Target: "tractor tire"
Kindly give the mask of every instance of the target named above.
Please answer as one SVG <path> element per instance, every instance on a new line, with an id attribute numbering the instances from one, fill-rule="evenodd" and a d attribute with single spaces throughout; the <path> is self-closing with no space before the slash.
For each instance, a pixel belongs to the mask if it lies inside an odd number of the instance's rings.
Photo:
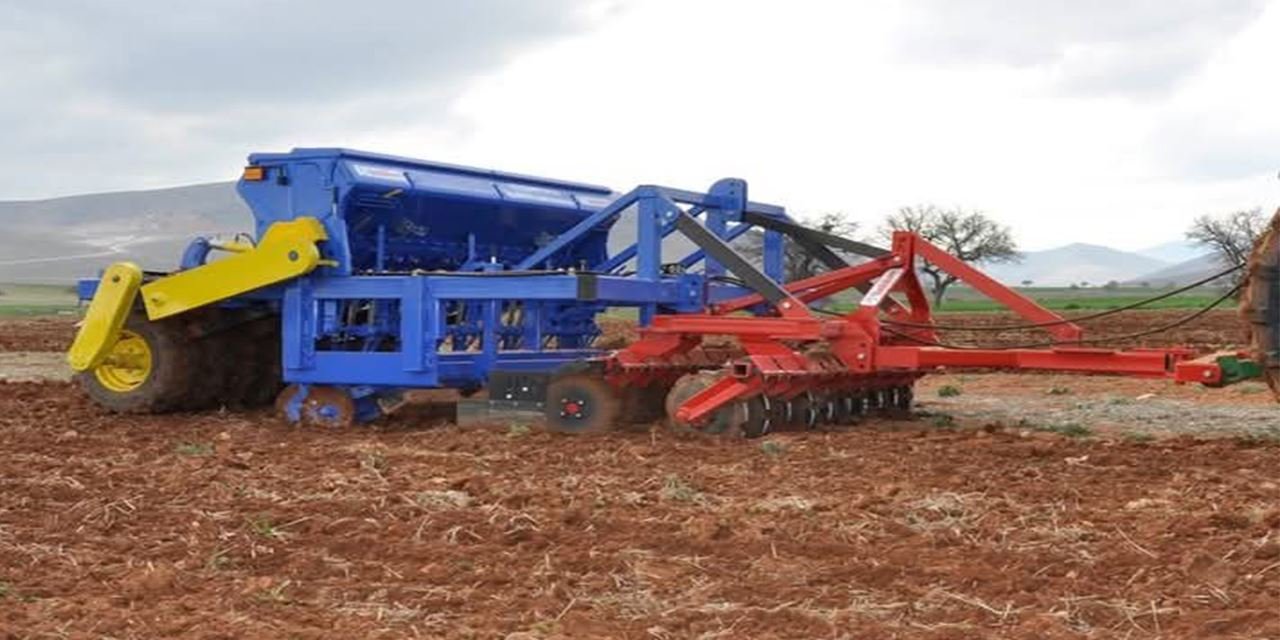
<path id="1" fill-rule="evenodd" d="M 187 408 L 191 401 L 191 392 L 201 385 L 195 365 L 199 360 L 198 347 L 187 335 L 184 322 L 177 319 L 152 322 L 143 313 L 137 310 L 127 318 L 121 339 L 113 349 L 123 348 L 127 345 L 138 350 L 145 345 L 145 363 L 127 369 L 104 363 L 92 370 L 76 374 L 75 380 L 94 401 L 111 411 L 131 414 L 160 413 Z"/>
<path id="2" fill-rule="evenodd" d="M 191 312 L 179 317 L 187 324 L 186 334 L 192 337 L 192 347 L 195 354 L 193 361 L 195 368 L 200 371 L 200 380 L 188 394 L 186 404 L 181 409 L 196 411 L 236 406 L 230 384 L 237 367 L 237 343 L 246 338 L 240 338 L 236 330 L 222 329 L 223 325 L 234 321 L 231 313 L 217 308 L 209 308 Z"/>
<path id="3" fill-rule="evenodd" d="M 1249 259 L 1240 302 L 1240 311 L 1251 332 L 1252 347 L 1256 360 L 1263 366 L 1265 379 L 1276 398 L 1280 401 L 1280 211 L 1275 215 L 1259 238 Z"/>
<path id="4" fill-rule="evenodd" d="M 246 319 L 233 317 L 229 326 L 225 325 L 205 338 L 207 345 L 205 352 L 206 366 L 212 375 L 217 376 L 220 391 L 214 401 L 214 406 L 223 406 L 234 409 L 254 408 L 271 404 L 282 390 L 280 359 L 279 316 Z"/>
<path id="5" fill-rule="evenodd" d="M 271 405 L 284 388 L 282 362 L 281 318 L 275 315 L 252 321 L 249 334 L 253 336 L 251 351 L 246 378 L 248 384 L 242 391 L 239 400 L 244 407 L 253 408 Z"/>

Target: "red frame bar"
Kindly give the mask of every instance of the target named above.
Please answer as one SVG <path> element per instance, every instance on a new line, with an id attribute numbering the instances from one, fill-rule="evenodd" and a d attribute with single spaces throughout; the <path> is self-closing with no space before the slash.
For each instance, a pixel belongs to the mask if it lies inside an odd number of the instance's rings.
<path id="1" fill-rule="evenodd" d="M 856 390 L 908 384 L 931 370 L 946 367 L 1052 371 L 1164 378 L 1213 384 L 1222 381 L 1222 372 L 1214 359 L 1193 360 L 1194 352 L 1186 349 L 1148 350 L 1113 350 L 1063 346 L 1045 349 L 965 349 L 910 344 L 910 339 L 934 341 L 930 303 L 916 272 L 916 259 L 924 259 L 991 298 L 1030 323 L 1039 324 L 1060 342 L 1078 341 L 1083 329 L 910 232 L 895 232 L 893 240 L 894 254 L 783 285 L 790 297 L 778 304 L 779 317 L 729 315 L 766 302 L 758 293 L 715 304 L 708 314 L 657 315 L 639 341 L 611 355 L 606 369 L 617 386 L 658 377 L 668 380 L 685 372 L 721 366 L 695 356 L 704 335 L 734 335 L 745 351 L 719 381 L 691 398 L 677 410 L 676 418 L 696 423 L 729 403 L 761 393 L 782 398 L 826 390 Z M 807 304 L 881 277 L 891 269 L 900 269 L 891 280 L 880 280 L 856 310 L 837 318 L 815 318 Z M 882 330 L 881 311 L 893 317 L 908 317 L 921 326 L 900 329 L 909 339 Z M 812 351 L 795 345 L 826 341 L 831 349 Z M 895 293 L 906 297 L 906 306 L 890 296 Z"/>
<path id="2" fill-rule="evenodd" d="M 1137 350 L 1129 351 L 1075 348 L 1065 349 L 1015 349 L 965 350 L 937 347 L 881 346 L 874 351 L 876 369 L 901 369 L 919 371 L 945 367 L 1010 369 L 1112 374 L 1145 377 L 1171 377 L 1179 363 L 1191 358 L 1191 352 L 1186 350 Z"/>
<path id="3" fill-rule="evenodd" d="M 891 255 L 848 267 L 788 283 L 782 287 L 800 301 L 807 303 L 821 299 L 875 278 L 902 261 L 901 256 Z M 758 294 L 751 294 L 721 302 L 713 306 L 713 314 L 727 314 L 744 310 L 764 302 L 764 298 Z"/>
<path id="4" fill-rule="evenodd" d="M 1068 322 L 1061 316 L 1041 306 L 1031 299 L 998 282 L 989 276 L 912 233 L 897 231 L 894 235 L 895 252 L 904 251 L 910 256 L 909 264 L 914 266 L 914 256 L 922 257 L 946 272 L 958 278 L 993 300 L 1005 306 L 1025 320 L 1037 324 L 1054 324 L 1043 328 L 1060 341 L 1073 341 L 1081 339 L 1083 331 L 1078 325 Z"/>

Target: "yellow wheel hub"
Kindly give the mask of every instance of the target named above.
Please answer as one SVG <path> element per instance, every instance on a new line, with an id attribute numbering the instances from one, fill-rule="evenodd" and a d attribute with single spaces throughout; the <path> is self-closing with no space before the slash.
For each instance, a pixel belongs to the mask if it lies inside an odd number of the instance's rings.
<path id="1" fill-rule="evenodd" d="M 123 330 L 119 338 L 102 362 L 94 370 L 94 375 L 103 386 L 112 391 L 122 393 L 133 391 L 142 385 L 150 375 L 153 363 L 151 349 L 142 337 L 130 330 Z"/>

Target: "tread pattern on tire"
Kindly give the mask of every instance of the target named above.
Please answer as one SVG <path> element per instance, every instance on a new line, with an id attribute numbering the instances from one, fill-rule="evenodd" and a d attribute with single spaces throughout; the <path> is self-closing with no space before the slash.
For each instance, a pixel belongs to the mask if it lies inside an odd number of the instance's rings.
<path id="1" fill-rule="evenodd" d="M 124 326 L 147 341 L 152 353 L 152 374 L 138 389 L 123 393 L 104 388 L 92 371 L 76 374 L 75 380 L 95 402 L 111 411 L 138 414 L 204 410 L 221 407 L 240 409 L 270 404 L 283 385 L 281 378 L 280 317 L 254 310 L 209 308 L 158 321 L 150 321 L 142 310 L 134 310 Z"/>

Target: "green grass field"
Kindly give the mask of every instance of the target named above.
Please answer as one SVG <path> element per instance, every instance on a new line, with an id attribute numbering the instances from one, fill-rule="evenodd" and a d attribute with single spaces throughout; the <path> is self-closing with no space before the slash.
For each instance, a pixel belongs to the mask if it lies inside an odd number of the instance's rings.
<path id="1" fill-rule="evenodd" d="M 1150 295 L 1130 295 L 1120 294 L 1108 296 L 1092 296 L 1072 297 L 1066 294 L 1051 296 L 1032 296 L 1038 303 L 1049 309 L 1057 311 L 1099 311 L 1120 308 L 1150 297 Z M 1221 294 L 1211 295 L 1185 294 L 1173 297 L 1146 305 L 1141 308 L 1150 310 L 1165 309 L 1183 309 L 1188 310 L 1206 307 L 1218 299 Z M 1005 310 L 1002 306 L 989 300 L 981 299 L 957 299 L 945 301 L 938 312 L 945 313 L 984 312 L 995 312 Z M 1233 300 L 1222 303 L 1227 306 L 1235 305 Z"/>
<path id="2" fill-rule="evenodd" d="M 1044 307 L 1057 311 L 1101 311 L 1123 307 L 1165 293 L 1167 289 L 1139 288 L 1107 289 L 1103 288 L 1069 288 L 1031 287 L 1016 289 L 1021 293 L 1035 300 Z M 939 311 L 943 313 L 954 312 L 994 312 L 1003 310 L 1002 306 L 987 299 L 972 289 L 956 287 L 952 289 Z M 1199 309 L 1210 305 L 1220 298 L 1226 291 L 1214 288 L 1200 288 L 1146 305 L 1142 309 L 1154 310 L 1163 309 Z M 1228 300 L 1223 305 L 1234 305 L 1234 301 Z"/>
<path id="3" fill-rule="evenodd" d="M 79 308 L 73 285 L 0 284 L 0 316 L 32 316 L 77 313 Z M 1119 290 L 1054 288 L 1040 287 L 1018 289 L 1047 308 L 1057 311 L 1098 311 L 1118 308 L 1160 294 L 1162 290 L 1150 289 L 1123 289 Z M 969 289 L 954 288 L 938 312 L 947 313 L 996 312 L 1004 308 Z M 1200 289 L 1163 300 L 1144 307 L 1146 309 L 1196 309 L 1206 307 L 1223 293 L 1216 289 Z M 635 312 L 631 309 L 612 309 L 610 315 L 635 318 Z M 851 308 L 851 303 L 838 303 L 832 306 L 836 309 Z M 1227 301 L 1226 306 L 1234 305 L 1234 301 Z"/>
<path id="4" fill-rule="evenodd" d="M 78 303 L 74 286 L 70 285 L 4 284 L 0 284 L 0 316 L 33 316 L 77 313 Z"/>

